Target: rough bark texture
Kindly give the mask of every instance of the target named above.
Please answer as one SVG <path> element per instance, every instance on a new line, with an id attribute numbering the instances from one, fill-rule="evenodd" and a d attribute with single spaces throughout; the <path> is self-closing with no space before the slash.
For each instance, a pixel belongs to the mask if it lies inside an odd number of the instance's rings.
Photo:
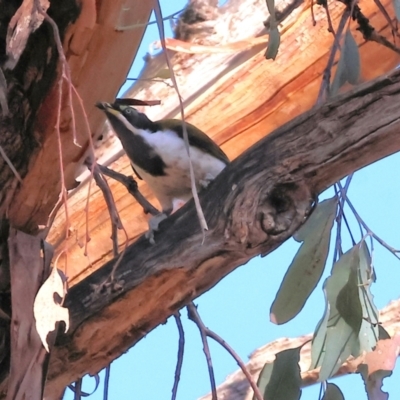
<path id="1" fill-rule="evenodd" d="M 64 386 L 85 373 L 95 373 L 138 341 L 148 332 L 189 301 L 213 286 L 227 274 L 256 255 L 269 253 L 292 235 L 303 222 L 312 206 L 313 198 L 336 181 L 351 172 L 390 154 L 400 150 L 400 112 L 397 105 L 400 100 L 400 72 L 396 71 L 392 75 L 369 84 L 338 98 L 333 102 L 304 114 L 266 137 L 227 167 L 205 193 L 200 197 L 210 229 L 203 237 L 192 202 L 161 224 L 161 230 L 155 237 L 157 244 L 153 247 L 144 237 L 128 248 L 115 274 L 115 284 L 103 286 L 113 266 L 114 260 L 72 288 L 65 304 L 71 311 L 71 334 L 60 338 L 51 363 L 47 393 L 50 398 L 56 398 Z"/>
<path id="2" fill-rule="evenodd" d="M 45 266 L 44 258 L 41 257 L 42 243 L 41 239 L 11 229 L 9 241 L 12 300 L 11 339 L 11 355 L 10 376 L 8 383 L 7 400 L 21 400 L 25 399 L 42 400 L 49 355 L 44 348 L 36 329 L 33 308 L 27 305 L 32 305 L 39 289 L 48 275 L 51 257 Z"/>

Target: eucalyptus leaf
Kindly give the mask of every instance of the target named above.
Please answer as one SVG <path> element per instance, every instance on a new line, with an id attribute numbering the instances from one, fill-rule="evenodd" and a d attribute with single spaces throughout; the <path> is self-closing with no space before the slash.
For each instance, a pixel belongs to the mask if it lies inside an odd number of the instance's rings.
<path id="1" fill-rule="evenodd" d="M 271 378 L 272 373 L 274 364 L 273 362 L 269 363 L 266 363 L 263 367 L 261 371 L 257 381 L 257 385 L 262 393 L 265 393 L 266 389 L 267 386 Z M 257 400 L 257 399 L 254 395 L 253 400 Z"/>
<path id="2" fill-rule="evenodd" d="M 362 309 L 362 315 L 363 317 L 359 335 L 360 345 L 360 350 L 363 352 L 369 352 L 374 349 L 380 336 L 379 323 L 379 312 L 373 301 L 374 296 L 371 294 L 370 287 L 375 280 L 375 276 L 372 270 L 372 263 L 368 248 L 364 240 L 360 245 L 359 258 L 358 285 L 359 296 Z"/>
<path id="3" fill-rule="evenodd" d="M 330 92 L 331 96 L 336 95 L 341 87 L 347 82 L 353 85 L 359 83 L 361 66 L 359 50 L 358 46 L 352 34 L 350 29 L 347 29 L 344 39 L 341 51 L 339 60 L 333 82 L 331 86 Z"/>
<path id="4" fill-rule="evenodd" d="M 267 364 L 264 366 L 260 374 L 257 384 L 263 394 L 265 399 L 282 400 L 298 400 L 301 396 L 301 377 L 299 364 L 301 345 L 300 347 L 291 349 L 285 350 L 276 354 L 276 358 L 273 363 Z"/>
<path id="5" fill-rule="evenodd" d="M 267 59 L 271 59 L 275 60 L 276 57 L 279 49 L 280 43 L 280 33 L 277 27 L 271 28 L 271 29 L 269 33 L 269 39 L 267 49 L 265 53 L 265 58 Z"/>
<path id="6" fill-rule="evenodd" d="M 347 71 L 345 61 L 342 53 L 341 53 L 337 67 L 332 84 L 331 83 L 330 94 L 331 97 L 336 95 L 341 87 L 346 83 L 348 79 L 347 76 Z"/>
<path id="7" fill-rule="evenodd" d="M 302 226 L 294 236 L 295 240 L 303 242 L 288 269 L 278 291 L 270 311 L 270 317 L 272 322 L 279 324 L 285 323 L 295 317 L 301 310 L 318 283 L 322 275 L 328 254 L 332 228 L 337 208 L 337 198 L 331 198 L 318 204 L 316 208 L 304 225 Z"/>
<path id="8" fill-rule="evenodd" d="M 327 386 L 326 390 L 322 399 L 323 400 L 345 400 L 344 396 L 339 387 L 336 385 L 332 383 L 328 383 Z"/>
<path id="9" fill-rule="evenodd" d="M 311 351 L 311 361 L 310 370 L 314 369 L 321 366 L 325 352 L 327 333 L 329 316 L 330 314 L 330 306 L 327 300 L 326 285 L 326 280 L 324 283 L 325 307 L 324 313 L 322 319 L 318 323 L 314 333 L 312 342 Z"/>
<path id="10" fill-rule="evenodd" d="M 353 330 L 357 335 L 360 331 L 362 320 L 363 313 L 359 296 L 358 278 L 357 269 L 351 269 L 348 280 L 344 287 L 340 290 L 336 299 L 336 307 L 340 315 L 344 320 Z"/>
<path id="11" fill-rule="evenodd" d="M 358 264 L 358 246 L 355 246 L 347 252 L 334 264 L 331 276 L 326 279 L 324 286 L 326 293 L 326 300 L 328 304 L 325 308 L 325 312 L 323 320 L 326 324 L 326 329 L 321 329 L 321 324 L 315 334 L 312 344 L 312 363 L 311 368 L 321 367 L 319 381 L 326 380 L 334 374 L 346 359 L 358 349 L 358 337 L 351 326 L 346 323 L 336 307 L 338 295 L 348 282 L 351 270 L 357 270 Z"/>
<path id="12" fill-rule="evenodd" d="M 347 80 L 350 84 L 355 85 L 359 83 L 360 73 L 360 58 L 359 49 L 357 44 L 352 34 L 350 29 L 347 29 L 342 50 L 346 66 L 347 72 Z"/>
<path id="13" fill-rule="evenodd" d="M 266 0 L 267 7 L 268 11 L 270 14 L 272 19 L 275 21 L 275 4 L 274 0 Z"/>

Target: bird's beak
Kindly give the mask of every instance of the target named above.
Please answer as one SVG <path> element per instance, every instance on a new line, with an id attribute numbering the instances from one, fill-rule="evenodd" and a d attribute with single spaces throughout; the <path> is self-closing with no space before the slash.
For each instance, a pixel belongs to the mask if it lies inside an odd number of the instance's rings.
<path id="1" fill-rule="evenodd" d="M 94 105 L 98 108 L 106 112 L 106 114 L 109 114 L 117 116 L 120 114 L 120 111 L 116 109 L 115 108 L 111 103 L 103 102 L 98 102 Z"/>
<path id="2" fill-rule="evenodd" d="M 105 111 L 108 108 L 112 108 L 110 103 L 102 102 L 98 102 L 94 105 L 101 110 Z"/>

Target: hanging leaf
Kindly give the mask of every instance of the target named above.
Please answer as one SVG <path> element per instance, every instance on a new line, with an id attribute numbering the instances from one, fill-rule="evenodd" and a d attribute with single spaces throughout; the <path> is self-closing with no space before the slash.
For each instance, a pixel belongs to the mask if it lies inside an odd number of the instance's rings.
<path id="1" fill-rule="evenodd" d="M 376 280 L 372 270 L 372 262 L 367 245 L 364 240 L 360 247 L 359 257 L 358 288 L 360 301 L 362 309 L 362 322 L 359 335 L 360 347 L 361 352 L 371 352 L 375 347 L 377 342 L 380 337 L 379 322 L 379 312 L 373 301 L 374 296 L 372 294 L 370 290 L 371 284 Z"/>
<path id="2" fill-rule="evenodd" d="M 57 268 L 53 267 L 49 277 L 40 288 L 36 296 L 33 309 L 36 322 L 36 328 L 45 349 L 49 352 L 49 345 L 47 339 L 47 334 L 55 330 L 57 322 L 64 321 L 66 325 L 65 332 L 69 329 L 69 312 L 67 308 L 62 307 L 60 303 L 62 300 L 65 296 L 64 283 Z M 59 297 L 60 301 L 57 301 L 57 296 Z"/>
<path id="3" fill-rule="evenodd" d="M 271 29 L 269 33 L 269 39 L 267 49 L 265 53 L 265 58 L 267 59 L 271 59 L 275 60 L 276 57 L 279 49 L 280 43 L 280 33 L 277 27 Z"/>
<path id="4" fill-rule="evenodd" d="M 284 400 L 296 400 L 300 399 L 301 393 L 301 377 L 299 364 L 301 346 L 297 348 L 285 350 L 276 354 L 276 359 L 271 363 L 265 364 L 260 374 L 257 384 L 263 394 L 265 399 Z"/>
<path id="5" fill-rule="evenodd" d="M 340 290 L 336 299 L 336 307 L 340 315 L 349 326 L 352 327 L 353 331 L 358 335 L 361 327 L 362 321 L 362 309 L 359 294 L 358 282 L 357 269 L 351 269 L 348 280 L 344 287 Z"/>
<path id="6" fill-rule="evenodd" d="M 328 254 L 332 228 L 337 208 L 337 198 L 331 198 L 318 204 L 315 210 L 306 222 L 294 236 L 295 240 L 303 242 L 287 271 L 271 307 L 270 316 L 271 321 L 278 324 L 285 323 L 295 317 L 305 305 L 306 301 L 317 285 L 322 275 Z"/>
<path id="7" fill-rule="evenodd" d="M 344 396 L 339 387 L 336 385 L 332 383 L 328 383 L 327 386 L 326 390 L 322 399 L 323 400 L 345 400 Z"/>
<path id="8" fill-rule="evenodd" d="M 336 306 L 339 293 L 345 287 L 349 280 L 351 270 L 356 270 L 358 266 L 358 246 L 355 246 L 341 257 L 334 265 L 331 276 L 325 281 L 324 286 L 326 293 L 326 299 L 327 303 L 323 319 L 315 333 L 312 344 L 312 358 L 311 369 L 321 367 L 319 378 L 320 381 L 326 380 L 333 375 L 349 356 L 359 351 L 358 336 L 352 327 L 346 323 Z"/>
<path id="9" fill-rule="evenodd" d="M 360 61 L 359 49 L 357 44 L 352 34 L 350 29 L 347 29 L 344 39 L 337 68 L 333 82 L 331 86 L 331 96 L 334 96 L 345 83 L 348 82 L 353 85 L 359 84 L 361 64 Z"/>
<path id="10" fill-rule="evenodd" d="M 348 79 L 347 76 L 347 72 L 345 63 L 344 58 L 341 53 L 334 78 L 330 89 L 330 95 L 331 97 L 336 95 L 341 87 L 346 83 Z"/>
<path id="11" fill-rule="evenodd" d="M 342 50 L 345 63 L 347 71 L 347 79 L 350 84 L 355 85 L 359 83 L 360 71 L 360 58 L 359 49 L 357 44 L 352 34 L 350 29 L 347 29 L 345 36 Z"/>
<path id="12" fill-rule="evenodd" d="M 333 375 L 346 359 L 351 355 L 357 357 L 362 353 L 369 352 L 375 347 L 379 334 L 378 312 L 373 302 L 373 297 L 370 291 L 370 285 L 373 281 L 373 274 L 371 266 L 371 260 L 368 249 L 363 240 L 343 255 L 333 267 L 331 276 L 327 279 L 324 286 L 326 290 L 326 304 L 324 316 L 318 325 L 314 335 L 312 346 L 312 369 L 320 366 L 320 381 L 325 380 Z"/>

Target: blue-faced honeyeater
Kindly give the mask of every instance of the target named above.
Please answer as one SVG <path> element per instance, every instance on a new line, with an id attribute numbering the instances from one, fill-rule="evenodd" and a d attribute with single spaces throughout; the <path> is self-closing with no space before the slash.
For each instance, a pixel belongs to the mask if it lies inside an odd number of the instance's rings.
<path id="1" fill-rule="evenodd" d="M 120 140 L 138 178 L 143 179 L 148 185 L 160 203 L 164 213 L 169 214 L 192 197 L 189 160 L 183 138 L 182 120 L 170 119 L 152 121 L 143 113 L 130 106 L 114 103 L 99 102 L 95 105 L 104 111 L 113 129 Z M 229 163 L 229 159 L 216 143 L 203 132 L 194 126 L 186 122 L 186 127 L 189 141 L 190 155 L 194 171 L 196 186 L 198 191 L 207 186 L 225 167 Z"/>

